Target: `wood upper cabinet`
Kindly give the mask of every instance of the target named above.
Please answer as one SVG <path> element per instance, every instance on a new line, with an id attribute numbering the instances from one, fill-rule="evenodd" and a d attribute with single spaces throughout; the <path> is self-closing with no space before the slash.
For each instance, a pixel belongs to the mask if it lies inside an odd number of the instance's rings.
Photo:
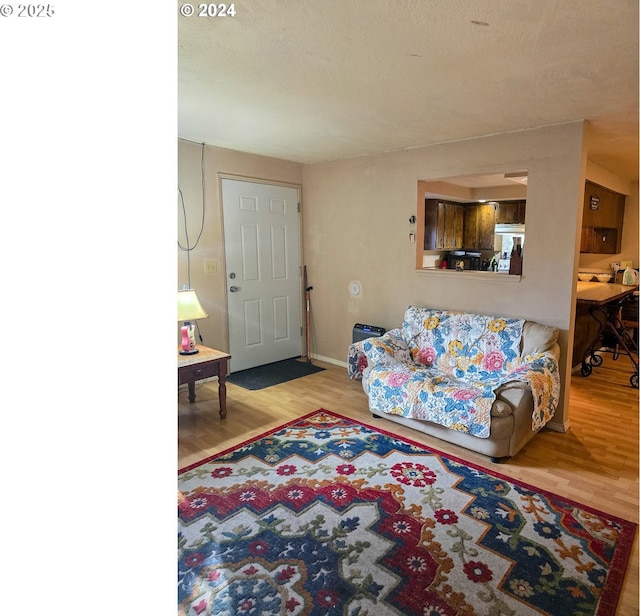
<path id="1" fill-rule="evenodd" d="M 585 187 L 581 241 L 580 251 L 586 253 L 612 254 L 619 253 L 621 249 L 623 222 L 625 202 L 625 196 L 587 181 Z"/>
<path id="2" fill-rule="evenodd" d="M 434 199 L 425 199 L 424 250 L 452 250 L 462 248 L 464 219 L 464 204 L 452 203 Z"/>
<path id="3" fill-rule="evenodd" d="M 464 209 L 464 205 L 456 203 L 447 204 L 445 215 L 445 248 L 452 250 L 463 248 Z"/>
<path id="4" fill-rule="evenodd" d="M 606 254 L 614 254 L 621 251 L 617 248 L 618 244 L 618 232 L 616 228 L 597 227 L 591 228 L 583 227 L 581 237 L 581 252 L 587 253 Z"/>
<path id="5" fill-rule="evenodd" d="M 499 202 L 496 208 L 495 224 L 525 224 L 525 219 L 526 201 L 522 200 L 515 201 Z"/>
<path id="6" fill-rule="evenodd" d="M 624 212 L 625 196 L 623 195 L 601 187 L 590 182 L 585 182 L 585 189 L 582 226 L 592 228 L 600 227 L 605 228 L 621 228 Z"/>
<path id="7" fill-rule="evenodd" d="M 464 227 L 464 248 L 468 249 L 483 250 L 493 250 L 494 246 L 494 233 L 496 221 L 496 210 L 493 205 L 485 204 L 473 204 L 465 206 Z"/>
<path id="8" fill-rule="evenodd" d="M 424 235 L 424 250 L 436 250 L 444 248 L 444 202 L 426 198 L 425 204 Z"/>

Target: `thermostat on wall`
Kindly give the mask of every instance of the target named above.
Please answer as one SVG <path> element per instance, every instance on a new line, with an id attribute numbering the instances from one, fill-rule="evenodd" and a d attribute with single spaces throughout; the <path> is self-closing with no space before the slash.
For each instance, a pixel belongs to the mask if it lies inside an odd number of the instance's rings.
<path id="1" fill-rule="evenodd" d="M 360 283 L 356 281 L 353 281 L 349 283 L 349 289 L 351 294 L 354 295 L 359 295 L 361 291 L 361 288 Z"/>

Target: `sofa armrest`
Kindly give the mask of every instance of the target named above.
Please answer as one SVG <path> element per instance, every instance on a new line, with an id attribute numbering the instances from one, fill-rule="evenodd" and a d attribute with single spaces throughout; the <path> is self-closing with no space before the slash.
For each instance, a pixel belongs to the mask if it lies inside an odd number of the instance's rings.
<path id="1" fill-rule="evenodd" d="M 348 349 L 347 362 L 348 376 L 350 380 L 361 380 L 363 377 L 363 372 L 367 366 L 367 361 L 363 346 L 364 340 L 362 340 L 351 344 Z"/>
<path id="2" fill-rule="evenodd" d="M 367 359 L 367 363 L 370 368 L 382 366 L 390 362 L 394 363 L 398 362 L 406 364 L 413 364 L 408 346 L 402 337 L 402 329 L 394 329 L 387 332 L 381 337 L 367 339 L 363 341 L 363 349 Z"/>
<path id="3" fill-rule="evenodd" d="M 365 369 L 369 366 L 385 363 L 386 358 L 392 358 L 399 361 L 410 362 L 410 355 L 407 346 L 401 336 L 401 329 L 398 328 L 387 331 L 383 336 L 370 338 L 350 344 L 348 351 L 348 375 L 350 379 L 361 380 Z"/>
<path id="4" fill-rule="evenodd" d="M 520 364 L 506 376 L 500 387 L 494 390 L 498 397 L 506 400 L 513 406 L 515 411 L 522 401 L 532 398 L 533 405 L 532 414 L 532 430 L 537 431 L 553 417 L 560 398 L 560 384 L 558 360 L 554 352 L 555 343 L 549 351 L 527 355 Z"/>

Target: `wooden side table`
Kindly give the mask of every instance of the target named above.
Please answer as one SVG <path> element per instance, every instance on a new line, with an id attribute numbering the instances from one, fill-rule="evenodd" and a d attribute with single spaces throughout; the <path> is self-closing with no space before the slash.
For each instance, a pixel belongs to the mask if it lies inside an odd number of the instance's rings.
<path id="1" fill-rule="evenodd" d="M 226 353 L 200 345 L 195 345 L 199 352 L 192 355 L 182 355 L 178 352 L 178 385 L 188 384 L 189 403 L 195 402 L 195 381 L 216 376 L 218 377 L 219 408 L 220 418 L 225 418 L 227 413 L 226 406 L 226 377 L 228 373 L 228 362 L 231 356 Z"/>

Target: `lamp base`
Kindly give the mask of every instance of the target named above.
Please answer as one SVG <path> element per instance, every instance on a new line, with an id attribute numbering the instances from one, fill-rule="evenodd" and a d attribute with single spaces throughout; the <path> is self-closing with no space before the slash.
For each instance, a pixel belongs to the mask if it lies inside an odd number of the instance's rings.
<path id="1" fill-rule="evenodd" d="M 195 348 L 194 349 L 186 350 L 181 349 L 179 352 L 180 355 L 191 355 L 199 353 L 199 349 Z"/>
<path id="2" fill-rule="evenodd" d="M 196 347 L 195 337 L 194 332 L 194 325 L 187 321 L 184 324 L 181 329 L 182 340 L 180 352 L 181 355 L 190 355 L 198 353 L 199 351 Z"/>

